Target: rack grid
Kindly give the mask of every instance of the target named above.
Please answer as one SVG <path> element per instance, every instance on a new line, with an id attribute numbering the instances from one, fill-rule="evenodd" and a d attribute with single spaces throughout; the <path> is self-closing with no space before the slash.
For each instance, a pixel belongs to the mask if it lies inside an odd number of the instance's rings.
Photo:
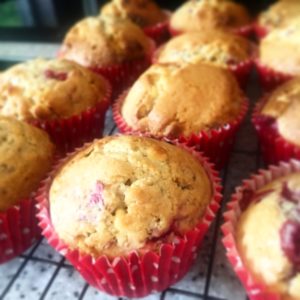
<path id="1" fill-rule="evenodd" d="M 211 300 L 247 300 L 246 295 L 225 257 L 225 251 L 221 243 L 220 227 L 223 221 L 222 216 L 225 205 L 234 189 L 245 178 L 262 166 L 256 137 L 250 121 L 250 111 L 247 118 L 239 132 L 229 164 L 221 173 L 222 177 L 224 198 L 222 208 L 219 212 L 216 219 L 202 245 L 197 261 L 185 278 L 162 293 L 149 296 L 145 300 L 190 300 L 194 299 Z M 33 300 L 44 299 L 55 299 L 60 300 L 80 299 L 125 300 L 126 298 L 111 297 L 100 292 L 89 286 L 65 259 L 51 248 L 43 238 L 29 250 L 14 260 L 0 266 L 0 299 L 10 300 L 25 299 Z M 260 94 L 255 73 L 248 87 L 248 95 L 251 100 L 251 108 Z M 112 119 L 111 111 L 109 111 L 106 119 L 105 136 L 117 133 L 116 127 Z"/>

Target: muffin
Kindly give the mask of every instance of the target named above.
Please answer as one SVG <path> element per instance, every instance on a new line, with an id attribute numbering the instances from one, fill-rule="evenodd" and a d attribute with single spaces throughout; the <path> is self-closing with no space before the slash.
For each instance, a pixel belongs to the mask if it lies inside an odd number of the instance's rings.
<path id="1" fill-rule="evenodd" d="M 9 208 L 18 204 L 20 200 L 30 197 L 31 193 L 36 190 L 39 184 L 51 167 L 54 153 L 54 147 L 46 133 L 30 125 L 16 120 L 12 118 L 0 116 L 0 170 L 1 174 L 0 179 L 0 212 L 4 212 Z"/>
<path id="2" fill-rule="evenodd" d="M 190 0 L 185 3 L 175 11 L 170 20 L 170 25 L 172 33 L 180 33 L 194 31 L 204 31 L 212 29 L 218 29 L 239 31 L 240 28 L 249 25 L 251 20 L 249 14 L 243 6 L 232 1 L 224 0 L 203 0 L 199 1 L 195 0 Z"/>
<path id="3" fill-rule="evenodd" d="M 300 295 L 299 242 L 300 225 L 299 210 L 300 199 L 299 195 L 300 177 L 300 169 L 299 162 L 291 161 L 290 163 L 282 164 L 277 167 L 273 167 L 254 176 L 238 189 L 229 205 L 229 209 L 225 214 L 226 223 L 222 228 L 225 234 L 224 243 L 227 250 L 227 254 L 234 268 L 240 277 L 251 299 L 265 299 L 298 300 Z"/>
<path id="4" fill-rule="evenodd" d="M 88 17 L 75 24 L 68 32 L 65 37 L 60 51 L 59 56 L 76 62 L 90 69 L 107 77 L 111 82 L 114 89 L 122 90 L 124 85 L 130 84 L 150 63 L 151 54 L 153 49 L 153 43 L 138 26 L 128 20 L 111 18 L 105 17 L 101 18 L 93 17 Z"/>
<path id="5" fill-rule="evenodd" d="M 120 137 L 108 137 L 95 142 L 75 155 L 56 174 L 50 188 L 49 195 L 50 209 L 53 225 L 60 238 L 73 249 L 78 249 L 83 253 L 98 257 L 102 255 L 113 256 L 118 256 L 127 254 L 134 250 L 146 248 L 149 241 L 158 240 L 170 231 L 181 235 L 195 227 L 199 223 L 212 196 L 212 190 L 210 181 L 204 169 L 194 157 L 187 152 L 172 145 L 151 139 L 136 137 L 122 136 Z M 79 177 L 73 174 L 81 174 Z"/>
<path id="6" fill-rule="evenodd" d="M 257 67 L 259 74 L 261 83 L 263 88 L 268 91 L 272 90 L 279 85 L 296 75 L 300 75 L 300 57 L 298 49 L 300 42 L 300 19 L 292 22 L 286 27 L 274 30 L 263 39 L 262 38 L 259 50 L 259 57 L 257 61 Z"/>
<path id="7" fill-rule="evenodd" d="M 261 42 L 259 50 L 259 59 L 261 64 L 273 70 L 293 76 L 300 75 L 300 55 L 298 50 L 300 43 L 300 18 L 299 21 L 292 22 L 286 27 L 278 29 L 273 31 L 265 38 Z"/>
<path id="8" fill-rule="evenodd" d="M 149 53 L 152 44 L 139 27 L 127 20 L 116 19 L 112 18 L 103 18 L 89 17 L 80 21 L 69 30 L 64 39 L 61 51 L 61 55 L 65 58 L 76 62 L 86 67 L 107 67 L 116 64 L 132 61 L 143 58 Z"/>
<path id="9" fill-rule="evenodd" d="M 167 14 L 162 10 L 159 7 L 154 1 L 150 0 L 112 0 L 106 4 L 102 7 L 100 11 L 100 15 L 115 18 L 122 18 L 130 20 L 140 27 L 144 28 L 150 26 L 166 21 L 168 18 Z"/>
<path id="10" fill-rule="evenodd" d="M 169 63 L 171 64 L 157 64 L 150 67 L 138 80 L 129 91 L 123 102 L 121 109 L 121 113 L 126 123 L 133 129 L 159 136 L 166 136 L 177 137 L 181 135 L 189 136 L 202 130 L 208 130 L 219 127 L 232 121 L 237 118 L 240 112 L 243 101 L 243 97 L 235 79 L 228 71 L 215 67 L 203 64 L 190 64 L 185 66 Z"/>
<path id="11" fill-rule="evenodd" d="M 103 6 L 100 11 L 100 16 L 107 16 L 113 18 L 130 20 L 138 26 L 142 28 L 146 35 L 155 40 L 158 45 L 165 41 L 169 38 L 168 27 L 170 13 L 167 11 L 161 9 L 154 1 L 150 0 L 113 0 Z"/>
<path id="12" fill-rule="evenodd" d="M 277 88 L 260 102 L 254 115 L 253 121 L 259 135 L 263 149 L 264 156 L 267 162 L 271 163 L 275 163 L 281 160 L 287 160 L 291 158 L 300 158 L 300 134 L 299 130 L 300 126 L 300 77 L 296 77 Z M 291 149 L 288 152 L 283 149 Z"/>
<path id="13" fill-rule="evenodd" d="M 96 128 L 100 133 L 106 110 L 109 104 L 110 87 L 105 79 L 82 67 L 74 62 L 61 59 L 46 60 L 44 59 L 35 59 L 14 66 L 6 70 L 0 74 L 0 114 L 14 117 L 19 120 L 35 123 L 40 127 L 47 129 L 47 124 L 52 124 L 52 130 L 56 130 L 64 131 L 64 125 L 63 120 L 70 120 L 71 117 L 77 116 L 83 119 L 87 124 L 92 122 L 85 117 L 83 113 L 94 110 L 100 115 L 97 117 L 98 123 Z M 55 142 L 60 138 L 50 129 L 49 133 Z M 73 129 L 76 130 L 76 122 Z M 68 136 L 65 137 L 67 143 Z"/>
<path id="14" fill-rule="evenodd" d="M 166 136 L 172 139 L 183 137 L 189 138 L 197 136 L 201 137 L 204 132 L 210 132 L 211 141 L 205 141 L 212 147 L 216 133 L 212 133 L 214 129 L 229 142 L 234 134 L 245 110 L 244 97 L 233 75 L 228 71 L 205 64 L 193 64 L 181 65 L 169 63 L 171 64 L 157 64 L 152 66 L 137 80 L 128 93 L 122 96 L 114 107 L 114 116 L 119 129 L 124 132 L 136 131 L 150 134 L 156 136 Z M 200 147 L 215 163 L 220 157 L 211 157 L 211 153 Z M 226 136 L 222 129 L 226 127 L 226 132 L 232 136 Z M 202 142 L 196 139 L 198 147 Z M 217 143 L 220 143 L 219 136 Z"/>
<path id="15" fill-rule="evenodd" d="M 236 76 L 242 86 L 246 85 L 249 74 L 253 63 L 253 59 L 255 52 L 255 46 L 248 40 L 229 32 L 214 30 L 209 30 L 207 31 L 186 33 L 172 39 L 167 43 L 158 49 L 154 57 L 156 62 L 163 63 L 197 63 L 199 62 L 208 63 L 222 68 L 231 70 Z"/>
<path id="16" fill-rule="evenodd" d="M 236 235 L 237 245 L 245 265 L 257 280 L 265 283 L 270 290 L 282 295 L 281 299 L 299 299 L 300 291 L 300 270 L 299 268 L 300 258 L 298 250 L 299 244 L 300 224 L 299 219 L 300 217 L 297 205 L 300 203 L 299 191 L 300 181 L 300 171 L 272 182 L 254 193 L 253 200 L 249 206 L 242 214 L 238 223 Z M 259 224 L 256 220 L 260 220 Z"/>
<path id="17" fill-rule="evenodd" d="M 203 237 L 211 221 L 206 223 L 208 211 L 212 220 L 220 199 L 219 188 L 214 173 L 202 157 L 190 150 L 175 146 L 165 142 L 139 136 L 112 136 L 93 142 L 72 155 L 54 172 L 53 177 L 45 187 L 39 213 L 44 234 L 55 248 L 63 250 L 67 257 L 90 283 L 100 289 L 115 295 L 132 296 L 145 296 L 153 290 L 161 291 L 184 275 L 188 269 Z M 120 264 L 125 264 L 126 275 L 119 277 Z M 115 274 L 118 284 L 111 284 L 110 277 L 105 274 Z M 140 278 L 145 278 L 145 284 L 140 284 Z M 165 258 L 166 248 L 169 254 Z M 172 257 L 170 263 L 165 261 Z M 81 261 L 80 256 L 86 257 Z M 177 251 L 179 246 L 182 252 Z M 158 279 L 150 281 L 154 277 Z"/>
<path id="18" fill-rule="evenodd" d="M 106 82 L 102 77 L 98 76 L 73 62 L 65 60 L 55 60 L 36 59 L 13 66 L 0 74 L 0 88 L 1 92 L 0 99 L 1 115 L 11 116 L 24 121 L 62 119 L 77 115 L 91 107 L 94 107 L 99 101 L 104 100 L 107 92 L 107 87 Z"/>
<path id="19" fill-rule="evenodd" d="M 35 202 L 33 199 L 33 194 L 37 189 L 41 181 L 45 177 L 53 162 L 54 156 L 54 146 L 50 141 L 46 133 L 30 125 L 9 117 L 0 116 L 0 219 L 0 259 L 0 264 L 16 256 L 31 246 L 35 239 L 39 237 L 39 232 L 35 215 Z"/>
<path id="20" fill-rule="evenodd" d="M 300 2 L 297 0 L 286 0 L 284 1 L 278 1 L 267 9 L 267 10 L 261 13 L 258 18 L 257 23 L 258 29 L 260 30 L 258 33 L 259 37 L 262 37 L 268 33 L 278 28 L 287 26 L 292 20 L 300 16 Z"/>

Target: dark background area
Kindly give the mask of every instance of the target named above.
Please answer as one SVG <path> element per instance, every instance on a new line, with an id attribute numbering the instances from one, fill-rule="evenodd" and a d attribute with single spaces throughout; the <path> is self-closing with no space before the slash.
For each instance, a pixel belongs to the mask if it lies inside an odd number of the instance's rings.
<path id="1" fill-rule="evenodd" d="M 95 15 L 99 12 L 99 7 L 108 1 L 94 0 L 0 0 L 0 41 L 26 41 L 49 42 L 59 42 L 62 38 L 69 27 L 77 21 L 82 18 L 89 15 Z M 250 0 L 236 0 L 246 5 L 253 15 L 264 9 L 274 1 L 270 0 L 262 0 L 258 1 Z M 175 0 L 158 0 L 156 1 L 161 7 L 173 10 L 185 1 Z M 8 18 L 9 15 L 13 15 L 13 18 Z"/>

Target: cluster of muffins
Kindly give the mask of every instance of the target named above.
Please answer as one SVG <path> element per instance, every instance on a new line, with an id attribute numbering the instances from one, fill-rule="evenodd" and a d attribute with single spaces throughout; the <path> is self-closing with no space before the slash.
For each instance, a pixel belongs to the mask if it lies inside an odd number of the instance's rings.
<path id="1" fill-rule="evenodd" d="M 265 93 L 254 109 L 252 120 L 258 135 L 265 164 L 275 164 L 253 176 L 240 187 L 236 189 L 224 215 L 225 223 L 222 228 L 224 235 L 223 242 L 230 262 L 245 288 L 250 299 L 261 300 L 265 299 L 298 300 L 300 293 L 300 271 L 299 267 L 300 233 L 300 217 L 299 212 L 300 196 L 300 133 L 300 94 L 299 63 L 297 47 L 299 40 L 300 8 L 299 1 L 288 0 L 277 2 L 264 12 L 260 14 L 256 21 L 255 28 L 259 43 L 256 63 L 260 78 L 261 87 Z"/>
<path id="2" fill-rule="evenodd" d="M 286 1 L 278 1 L 272 6 L 260 15 L 257 21 L 257 26 L 265 31 L 260 40 L 258 57 L 256 61 L 257 68 L 259 75 L 262 89 L 267 93 L 256 106 L 253 118 L 253 122 L 257 131 L 261 144 L 264 159 L 266 163 L 277 163 L 282 160 L 286 161 L 292 158 L 300 159 L 299 127 L 299 120 L 300 114 L 298 109 L 299 95 L 298 89 L 300 72 L 299 55 L 297 50 L 300 39 L 300 1 L 288 0 Z"/>
<path id="3" fill-rule="evenodd" d="M 16 65 L 1 73 L 0 78 L 0 149 L 1 153 L 0 172 L 0 264 L 19 255 L 33 244 L 40 236 L 35 206 L 36 205 L 35 196 L 38 188 L 51 169 L 56 158 L 67 150 L 80 145 L 86 141 L 102 135 L 105 114 L 110 102 L 111 88 L 106 79 L 73 62 L 61 59 L 46 60 L 42 59 L 37 59 Z"/>
<path id="4" fill-rule="evenodd" d="M 154 291 L 161 291 L 182 278 L 195 260 L 198 249 L 220 205 L 220 180 L 210 161 L 221 170 L 228 162 L 237 132 L 246 114 L 248 106 L 245 91 L 255 58 L 262 77 L 277 86 L 291 77 L 296 77 L 278 87 L 260 101 L 254 112 L 253 121 L 261 141 L 266 163 L 273 163 L 300 157 L 300 83 L 297 51 L 300 29 L 296 11 L 299 5 L 296 0 L 281 1 L 259 16 L 256 22 L 257 32 L 266 34 L 258 46 L 247 38 L 253 27 L 251 17 L 243 6 L 228 0 L 188 0 L 172 14 L 150 0 L 112 0 L 101 8 L 98 16 L 85 18 L 74 25 L 66 34 L 57 58 L 51 60 L 37 59 L 14 66 L 0 74 L 0 196 L 0 263 L 13 258 L 30 246 L 39 236 L 35 207 L 38 200 L 38 217 L 43 234 L 54 248 L 65 256 L 91 285 L 112 295 L 131 297 L 143 297 Z M 230 260 L 252 299 L 299 299 L 300 290 L 299 247 L 300 162 L 292 161 L 269 169 L 259 176 L 255 176 L 237 191 L 225 215 L 224 242 Z M 101 138 L 106 111 L 111 103 L 116 124 L 122 135 Z M 56 154 L 64 156 L 55 164 Z"/>

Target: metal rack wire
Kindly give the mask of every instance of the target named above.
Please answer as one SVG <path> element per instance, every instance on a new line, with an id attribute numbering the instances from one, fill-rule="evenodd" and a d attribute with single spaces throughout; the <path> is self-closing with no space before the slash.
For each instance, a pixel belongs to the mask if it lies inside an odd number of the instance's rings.
<path id="1" fill-rule="evenodd" d="M 167 300 L 171 299 L 180 300 L 196 299 L 211 300 L 243 300 L 247 299 L 243 289 L 228 263 L 225 256 L 225 252 L 220 241 L 221 237 L 220 228 L 222 221 L 222 211 L 233 190 L 243 179 L 248 177 L 250 173 L 255 172 L 261 164 L 256 137 L 248 118 L 239 133 L 230 162 L 222 174 L 224 190 L 224 199 L 223 206 L 203 243 L 198 259 L 192 269 L 184 279 L 160 294 L 154 294 L 145 299 L 150 300 Z M 8 263 L 0 266 L 0 299 L 10 300 L 25 299 L 56 299 L 60 300 L 77 299 L 101 299 L 106 300 L 125 299 L 108 296 L 97 291 L 88 285 L 65 259 L 53 250 L 45 240 L 41 240 L 24 254 Z M 106 120 L 105 135 L 110 135 L 117 132 L 110 111 Z M 252 82 L 249 86 L 249 98 L 254 102 L 259 93 L 254 75 Z"/>

